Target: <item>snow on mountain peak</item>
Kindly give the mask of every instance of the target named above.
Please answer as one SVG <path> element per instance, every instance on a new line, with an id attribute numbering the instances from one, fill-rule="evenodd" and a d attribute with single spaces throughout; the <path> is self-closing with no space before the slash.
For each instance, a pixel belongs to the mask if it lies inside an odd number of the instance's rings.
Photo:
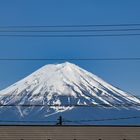
<path id="1" fill-rule="evenodd" d="M 64 105 L 86 105 L 84 104 L 91 105 L 99 105 L 103 104 L 116 107 L 115 104 L 135 104 L 140 103 L 140 100 L 133 96 L 121 90 L 114 87 L 95 75 L 85 70 L 74 64 L 67 62 L 59 64 L 52 64 L 46 65 L 44 66 L 27 77 L 21 80 L 5 89 L 1 91 L 0 92 L 0 103 L 3 104 L 32 104 L 53 105 L 58 104 L 63 106 Z M 51 110 L 49 114 L 59 112 L 58 108 L 56 107 L 51 107 L 50 110 Z M 72 107 L 63 107 L 62 111 L 69 110 L 67 109 L 72 109 Z M 23 109 L 19 109 L 21 114 L 28 114 L 27 112 L 23 113 Z M 48 109 L 47 112 L 49 112 Z"/>

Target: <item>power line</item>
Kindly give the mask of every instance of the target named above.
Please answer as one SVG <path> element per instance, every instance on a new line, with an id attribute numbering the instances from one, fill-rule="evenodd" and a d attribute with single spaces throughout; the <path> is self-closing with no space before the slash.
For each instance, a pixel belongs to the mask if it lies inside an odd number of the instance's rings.
<path id="1" fill-rule="evenodd" d="M 16 25 L 10 26 L 12 25 L 6 26 L 0 26 L 0 28 L 35 28 L 38 27 L 39 28 L 50 27 L 48 28 L 53 27 L 53 28 L 56 27 L 54 28 L 59 27 L 101 27 L 116 26 L 140 26 L 140 23 L 119 23 L 117 24 L 85 24 L 81 25 L 83 24 L 77 25 L 79 24 L 75 25 Z"/>
<path id="2" fill-rule="evenodd" d="M 0 58 L 0 61 L 44 61 L 49 60 L 47 61 L 51 60 L 55 60 L 54 61 L 58 60 L 63 61 L 75 61 L 73 60 L 78 61 L 140 61 L 140 57 L 131 57 L 123 58 L 119 57 L 121 58 Z"/>
<path id="3" fill-rule="evenodd" d="M 7 120 L 0 120 L 0 123 L 56 123 L 58 121 L 21 121 Z"/>
<path id="4" fill-rule="evenodd" d="M 116 31 L 114 32 L 119 31 L 117 32 L 122 31 L 140 31 L 139 27 L 138 29 L 136 28 L 130 28 L 132 29 L 128 28 L 130 29 L 78 29 L 64 30 L 45 30 L 47 29 L 43 30 L 32 30 L 34 29 L 30 30 L 19 30 L 15 29 L 17 30 L 13 30 L 9 29 L 11 30 L 8 29 L 4 30 L 0 30 L 0 32 L 109 32 Z"/>
<path id="5" fill-rule="evenodd" d="M 62 105 L 56 104 L 43 104 L 45 105 L 41 104 L 0 104 L 0 107 L 110 107 L 108 108 L 113 107 L 113 108 L 116 107 L 122 107 L 120 108 L 127 107 L 139 107 L 140 105 L 139 103 L 132 103 L 134 104 L 130 103 L 132 104 L 128 103 L 123 103 L 125 104 L 121 103 L 123 104 L 120 103 L 116 104 L 118 103 L 112 104 L 107 104 L 101 103 L 99 104 L 85 104 L 87 105 L 81 104 L 82 105 L 78 104 L 60 104 Z"/>
<path id="6" fill-rule="evenodd" d="M 46 37 L 51 38 L 67 38 L 71 37 L 69 38 L 78 37 L 76 38 L 81 37 L 116 37 L 127 36 L 125 37 L 130 36 L 140 36 L 140 33 L 134 33 L 128 34 L 130 33 L 126 33 L 124 34 L 84 34 L 72 35 L 74 34 L 70 35 L 34 35 L 20 34 L 16 35 L 18 34 L 0 34 L 0 37 L 33 37 L 37 38 L 35 37 L 44 38 L 48 38 Z"/>
<path id="7" fill-rule="evenodd" d="M 111 121 L 124 120 L 135 119 L 139 119 L 140 117 L 140 116 L 131 116 L 129 117 L 124 117 L 110 118 L 105 118 L 97 119 L 93 119 L 87 120 L 89 119 L 79 120 L 74 120 L 62 119 L 62 116 L 61 119 L 61 126 L 62 124 L 63 123 L 78 123 L 78 124 L 82 122 L 92 122 L 107 121 Z M 55 123 L 55 124 L 59 121 L 46 121 L 48 120 L 42 121 L 35 121 L 27 120 L 23 121 L 25 120 L 21 121 L 9 120 L 0 120 L 0 123 L 33 123 L 34 124 L 39 123 L 43 124 L 41 123 Z"/>
<path id="8" fill-rule="evenodd" d="M 105 121 L 111 121 L 122 120 L 135 119 L 139 119 L 140 117 L 140 116 L 133 116 L 129 117 L 125 117 L 111 118 L 105 118 L 99 119 L 85 120 L 64 120 L 64 122 L 74 123 L 83 122 L 92 122 Z"/>

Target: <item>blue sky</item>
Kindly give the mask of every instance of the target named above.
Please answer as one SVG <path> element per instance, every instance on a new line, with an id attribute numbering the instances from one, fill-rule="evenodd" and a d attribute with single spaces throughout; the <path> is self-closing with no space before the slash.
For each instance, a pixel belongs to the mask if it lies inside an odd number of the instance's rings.
<path id="1" fill-rule="evenodd" d="M 0 0 L 0 26 L 19 25 L 23 26 L 30 25 L 66 25 L 91 24 L 109 24 L 132 23 L 140 23 L 140 7 L 139 9 L 140 1 L 138 0 L 11 0 Z M 128 57 L 140 57 L 140 36 L 128 36 L 126 37 L 111 37 L 67 38 L 27 38 L 5 37 L 0 37 L 0 58 L 89 58 Z M 140 62 L 138 61 L 72 61 L 71 62 L 76 64 L 93 73 L 99 76 L 108 82 L 124 90 L 140 96 Z M 64 61 L 0 61 L 0 90 L 19 80 L 36 70 L 42 66 L 49 63 L 59 63 Z"/>

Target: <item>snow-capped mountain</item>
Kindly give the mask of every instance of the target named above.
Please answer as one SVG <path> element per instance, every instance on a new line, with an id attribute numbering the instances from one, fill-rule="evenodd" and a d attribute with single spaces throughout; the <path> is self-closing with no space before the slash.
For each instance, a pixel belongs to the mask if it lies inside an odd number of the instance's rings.
<path id="1" fill-rule="evenodd" d="M 52 118 L 61 114 L 67 118 L 71 117 L 72 118 L 79 117 L 79 111 L 80 113 L 80 118 L 92 118 L 92 115 L 96 116 L 99 112 L 101 118 L 101 112 L 105 114 L 109 110 L 109 116 L 111 115 L 110 113 L 115 110 L 117 114 L 123 111 L 129 114 L 133 109 L 133 115 L 135 115 L 134 111 L 140 114 L 139 108 L 140 100 L 134 96 L 123 91 L 109 84 L 100 78 L 93 74 L 81 68 L 74 64 L 67 62 L 60 64 L 52 64 L 44 66 L 27 77 L 19 81 L 5 89 L 0 92 L 0 104 L 5 106 L 0 107 L 0 113 L 1 117 L 10 118 L 8 117 L 14 118 L 27 119 L 32 117 L 34 118 Z M 10 112 L 11 116 L 7 116 Z M 12 106 L 16 104 L 18 106 Z M 82 110 L 84 114 L 81 114 Z"/>

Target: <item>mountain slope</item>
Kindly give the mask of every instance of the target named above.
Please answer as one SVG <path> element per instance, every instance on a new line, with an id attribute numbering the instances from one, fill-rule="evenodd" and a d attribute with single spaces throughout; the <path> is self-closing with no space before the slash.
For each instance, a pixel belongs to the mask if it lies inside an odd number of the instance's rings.
<path id="1" fill-rule="evenodd" d="M 1 91 L 0 92 L 0 104 L 5 105 L 44 105 L 36 107 L 35 106 L 25 107 L 21 106 L 11 107 L 2 106 L 0 110 L 2 115 L 11 112 L 13 115 L 13 119 L 16 115 L 16 118 L 30 118 L 30 116 L 38 116 L 43 118 L 46 117 L 50 118 L 61 113 L 65 116 L 65 114 L 69 114 L 68 117 L 76 108 L 77 112 L 82 112 L 82 110 L 90 110 L 90 113 L 93 114 L 93 107 L 90 109 L 85 107 L 81 107 L 81 110 L 79 106 L 85 105 L 94 106 L 99 110 L 95 112 L 97 112 L 102 109 L 108 110 L 112 109 L 116 111 L 121 110 L 134 110 L 138 112 L 139 108 L 137 105 L 140 104 L 140 100 L 132 95 L 129 94 L 111 85 L 104 81 L 100 78 L 95 75 L 90 73 L 75 65 L 67 62 L 60 64 L 53 64 L 47 65 L 41 68 L 22 80 L 16 83 Z M 89 111 L 88 114 L 87 116 L 90 116 Z M 51 104 L 53 106 L 47 106 Z M 77 105 L 77 107 L 72 105 Z M 75 115 L 74 119 L 77 116 Z M 121 104 L 121 109 L 120 107 Z"/>

